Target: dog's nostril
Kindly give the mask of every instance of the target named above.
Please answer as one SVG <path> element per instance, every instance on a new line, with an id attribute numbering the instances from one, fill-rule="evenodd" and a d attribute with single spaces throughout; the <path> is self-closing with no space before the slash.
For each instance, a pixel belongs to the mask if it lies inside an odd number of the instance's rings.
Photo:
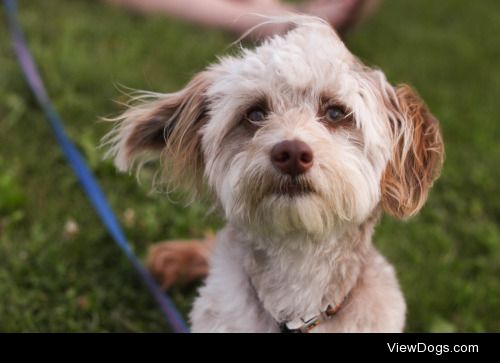
<path id="1" fill-rule="evenodd" d="M 313 163 L 313 153 L 310 147 L 304 142 L 297 140 L 286 140 L 275 145 L 271 151 L 271 160 L 274 166 L 283 173 L 294 176 L 304 173 L 309 169 L 310 169 Z"/>
<path id="2" fill-rule="evenodd" d="M 290 155 L 289 152 L 285 151 L 282 151 L 277 153 L 273 156 L 273 160 L 277 162 L 285 162 L 289 160 L 290 159 Z"/>
<path id="3" fill-rule="evenodd" d="M 300 155 L 300 161 L 304 163 L 308 163 L 312 162 L 313 158 L 312 152 L 308 150 L 303 150 L 301 154 Z"/>

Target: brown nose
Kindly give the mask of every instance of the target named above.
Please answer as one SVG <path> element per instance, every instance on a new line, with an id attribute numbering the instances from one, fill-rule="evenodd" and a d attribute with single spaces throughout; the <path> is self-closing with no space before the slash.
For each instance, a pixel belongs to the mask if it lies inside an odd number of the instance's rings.
<path id="1" fill-rule="evenodd" d="M 280 171 L 293 177 L 305 173 L 313 164 L 313 153 L 310 147 L 304 142 L 297 140 L 286 140 L 275 145 L 271 151 L 271 160 L 274 166 Z"/>

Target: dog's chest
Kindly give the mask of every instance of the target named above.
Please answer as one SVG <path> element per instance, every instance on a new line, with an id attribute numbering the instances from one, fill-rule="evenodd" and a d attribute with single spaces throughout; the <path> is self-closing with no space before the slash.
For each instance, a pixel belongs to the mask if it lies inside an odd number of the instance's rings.
<path id="1" fill-rule="evenodd" d="M 271 254 L 262 250 L 254 250 L 247 254 L 244 264 L 245 269 L 254 290 L 261 305 L 276 321 L 281 322 L 290 320 L 323 310 L 329 303 L 331 299 L 336 299 L 335 289 L 332 285 L 332 279 L 335 275 L 335 270 L 339 267 L 335 260 L 335 254 L 332 250 L 321 252 L 313 248 L 297 251 L 288 251 L 275 254 Z"/>

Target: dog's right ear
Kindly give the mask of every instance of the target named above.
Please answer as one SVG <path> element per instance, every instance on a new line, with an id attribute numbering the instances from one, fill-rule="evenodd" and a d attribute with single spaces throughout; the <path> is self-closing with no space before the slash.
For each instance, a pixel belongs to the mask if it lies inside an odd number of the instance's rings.
<path id="1" fill-rule="evenodd" d="M 135 99 L 142 102 L 137 105 L 133 105 L 121 115 L 110 120 L 117 123 L 116 127 L 103 139 L 103 145 L 109 147 L 106 157 L 112 157 L 117 168 L 122 171 L 129 171 L 137 164 L 162 157 L 169 167 L 166 172 L 170 181 L 189 175 L 189 178 L 200 176 L 203 158 L 201 150 L 199 130 L 207 120 L 207 110 L 206 91 L 212 80 L 211 73 L 207 71 L 198 74 L 179 92 L 169 94 L 145 93 Z"/>

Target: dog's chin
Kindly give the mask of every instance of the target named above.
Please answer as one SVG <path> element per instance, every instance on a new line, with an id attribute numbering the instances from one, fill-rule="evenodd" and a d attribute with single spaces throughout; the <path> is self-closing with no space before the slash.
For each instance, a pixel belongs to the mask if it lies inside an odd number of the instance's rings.
<path id="1" fill-rule="evenodd" d="M 237 219 L 248 229 L 256 233 L 266 237 L 315 236 L 321 236 L 331 229 L 333 221 L 333 217 L 331 209 L 319 194 L 314 189 L 301 185 L 282 185 L 278 188 L 271 190 L 259 198 L 253 197 L 260 200 L 252 205 L 248 204 L 240 205 L 240 212 L 238 216 L 234 215 L 232 217 L 242 217 Z"/>
<path id="2" fill-rule="evenodd" d="M 235 188 L 233 196 L 230 200 L 229 208 L 225 207 L 227 218 L 242 228 L 266 238 L 287 239 L 296 236 L 300 238 L 305 236 L 320 240 L 338 232 L 342 227 L 346 219 L 344 215 L 349 212 L 342 208 L 341 202 L 346 198 L 342 195 L 337 197 L 331 190 L 324 190 L 325 183 L 317 185 L 312 179 L 301 176 L 294 178 L 277 178 L 273 175 L 266 178 L 246 177 L 240 179 L 241 183 Z"/>

